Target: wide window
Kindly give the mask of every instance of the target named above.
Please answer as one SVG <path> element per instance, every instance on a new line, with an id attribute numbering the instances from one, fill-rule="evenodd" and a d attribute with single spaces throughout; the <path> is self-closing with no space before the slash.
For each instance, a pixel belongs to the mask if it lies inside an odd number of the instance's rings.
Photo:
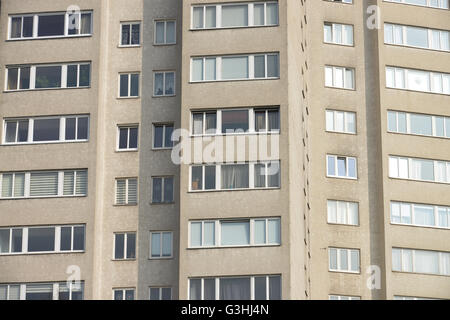
<path id="1" fill-rule="evenodd" d="M 161 21 L 163 20 L 159 21 L 155 21 L 155 27 L 154 44 L 161 45 L 175 44 L 176 42 L 176 24 L 175 20 L 169 20 Z"/>
<path id="2" fill-rule="evenodd" d="M 118 129 L 118 144 L 117 149 L 120 151 L 136 151 L 138 148 L 138 128 L 137 126 L 127 127 L 119 126 Z"/>
<path id="3" fill-rule="evenodd" d="M 91 67 L 90 63 L 74 63 L 70 64 L 39 65 L 19 66 L 8 66 L 6 69 L 6 74 L 7 78 L 5 91 L 27 90 L 42 89 L 55 89 L 78 88 L 85 88 L 90 86 L 90 80 Z"/>
<path id="4" fill-rule="evenodd" d="M 113 299 L 116 300 L 135 300 L 135 289 L 114 289 L 113 292 Z"/>
<path id="5" fill-rule="evenodd" d="M 442 73 L 431 71 L 427 71 L 394 67 L 386 67 L 386 87 L 390 88 L 411 90 L 414 91 L 436 93 L 450 95 L 450 74 Z"/>
<path id="6" fill-rule="evenodd" d="M 359 225 L 359 208 L 358 203 L 354 202 L 340 201 L 332 200 L 328 200 L 327 203 L 328 223 L 334 224 L 353 225 Z"/>
<path id="7" fill-rule="evenodd" d="M 360 273 L 360 251 L 357 249 L 330 248 L 329 248 L 329 270 L 339 272 Z"/>
<path id="8" fill-rule="evenodd" d="M 275 79 L 280 77 L 279 58 L 279 53 L 269 53 L 267 54 L 241 55 L 208 57 L 195 57 L 191 59 L 191 82 L 214 81 L 239 80 L 266 79 Z"/>
<path id="9" fill-rule="evenodd" d="M 449 7 L 449 0 L 385 0 L 383 1 L 392 2 L 401 3 L 405 4 L 421 6 L 436 8 L 441 9 L 448 9 Z"/>
<path id="10" fill-rule="evenodd" d="M 174 130 L 174 128 L 173 124 L 154 124 L 154 131 L 153 148 L 156 149 L 168 149 L 173 147 L 172 134 Z"/>
<path id="11" fill-rule="evenodd" d="M 116 179 L 116 205 L 137 205 L 137 189 L 138 191 L 137 185 L 138 183 L 136 178 L 129 178 L 125 179 Z"/>
<path id="12" fill-rule="evenodd" d="M 84 300 L 84 281 L 80 281 L 78 282 L 70 282 L 68 285 L 67 282 L 55 283 L 47 283 L 17 284 L 0 284 L 0 300 Z"/>
<path id="13" fill-rule="evenodd" d="M 355 69 L 351 68 L 341 67 L 329 66 L 325 66 L 325 86 L 330 87 L 348 89 L 355 90 Z"/>
<path id="14" fill-rule="evenodd" d="M 189 279 L 189 300 L 281 300 L 281 275 L 273 275 L 265 276 L 261 276 L 244 276 L 208 278 L 193 278 Z"/>
<path id="15" fill-rule="evenodd" d="M 139 97 L 139 74 L 137 73 L 131 73 L 129 74 L 120 74 L 119 77 L 119 97 L 122 98 L 134 98 Z"/>
<path id="16" fill-rule="evenodd" d="M 120 45 L 123 46 L 139 46 L 140 44 L 140 25 L 139 21 L 134 23 L 122 23 L 121 26 L 121 40 Z"/>
<path id="17" fill-rule="evenodd" d="M 347 133 L 352 134 L 356 134 L 356 113 L 352 112 L 348 112 L 335 110 L 326 110 L 326 130 L 330 132 Z"/>
<path id="18" fill-rule="evenodd" d="M 329 300 L 361 300 L 361 297 L 356 296 L 352 296 L 336 295 L 329 295 Z"/>
<path id="19" fill-rule="evenodd" d="M 114 260 L 128 260 L 136 258 L 136 233 L 116 233 L 114 236 Z"/>
<path id="20" fill-rule="evenodd" d="M 154 96 L 174 96 L 175 94 L 175 72 L 169 71 L 167 72 L 155 72 L 154 75 Z"/>
<path id="21" fill-rule="evenodd" d="M 353 26 L 344 24 L 330 23 L 326 22 L 324 25 L 324 42 L 329 43 L 344 45 L 353 45 Z"/>
<path id="22" fill-rule="evenodd" d="M 389 159 L 389 177 L 394 178 L 433 182 L 446 183 L 450 183 L 450 162 L 435 160 L 390 156 Z"/>
<path id="23" fill-rule="evenodd" d="M 384 24 L 385 38 L 385 43 L 416 47 L 437 50 L 446 51 L 450 51 L 450 32 L 448 31 L 409 26 L 389 24 Z"/>
<path id="24" fill-rule="evenodd" d="M 327 176 L 330 177 L 340 178 L 353 179 L 357 179 L 357 163 L 356 158 L 352 157 L 339 156 L 331 155 L 327 155 Z"/>
<path id="25" fill-rule="evenodd" d="M 222 220 L 190 221 L 190 247 L 216 247 L 239 246 L 260 246 L 281 245 L 281 225 L 280 218 L 257 218 L 245 220 Z"/>
<path id="26" fill-rule="evenodd" d="M 92 12 L 88 11 L 84 11 L 76 13 L 57 13 L 21 15 L 14 15 L 9 17 L 10 25 L 9 36 L 9 40 L 17 40 L 35 38 L 71 37 L 72 36 L 88 36 L 92 34 Z"/>
<path id="27" fill-rule="evenodd" d="M 173 232 L 150 232 L 150 259 L 157 259 L 172 258 L 173 254 Z"/>
<path id="28" fill-rule="evenodd" d="M 441 228 L 450 228 L 450 207 L 433 205 L 421 204 L 398 202 L 391 202 L 391 222 L 395 224 L 400 224 L 421 226 Z"/>
<path id="29" fill-rule="evenodd" d="M 244 3 L 231 3 L 214 5 L 198 6 L 197 5 L 192 7 L 192 29 L 203 29 L 226 28 L 246 27 L 267 26 L 271 26 L 278 25 L 278 2 L 272 1 L 265 1 L 267 2 Z"/>
<path id="30" fill-rule="evenodd" d="M 388 111 L 388 131 L 398 133 L 420 135 L 446 138 L 450 138 L 450 117 L 439 116 L 423 114 L 399 112 L 397 111 Z"/>
<path id="31" fill-rule="evenodd" d="M 152 203 L 174 203 L 174 177 L 152 177 Z"/>
<path id="32" fill-rule="evenodd" d="M 172 300 L 172 288 L 156 287 L 152 287 L 154 288 L 150 288 L 150 300 Z"/>
<path id="33" fill-rule="evenodd" d="M 414 249 L 394 248 L 392 250 L 392 271 L 418 273 L 450 276 L 450 253 L 448 252 L 431 251 Z"/>
<path id="34" fill-rule="evenodd" d="M 45 253 L 83 252 L 85 249 L 85 225 L 66 225 L 64 226 L 27 227 L 4 228 L 0 229 L 0 254 L 22 254 Z"/>

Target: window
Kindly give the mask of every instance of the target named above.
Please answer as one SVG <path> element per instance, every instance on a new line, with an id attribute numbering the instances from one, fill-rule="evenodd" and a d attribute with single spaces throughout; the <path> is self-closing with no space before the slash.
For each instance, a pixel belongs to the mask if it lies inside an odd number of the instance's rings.
<path id="1" fill-rule="evenodd" d="M 359 208 L 358 203 L 354 202 L 340 201 L 332 200 L 328 200 L 327 203 L 328 223 L 335 224 L 351 225 L 355 225 L 355 226 L 359 225 Z"/>
<path id="2" fill-rule="evenodd" d="M 335 110 L 326 110 L 326 130 L 330 132 L 356 134 L 356 113 L 352 112 L 347 112 Z"/>
<path id="3" fill-rule="evenodd" d="M 423 92 L 435 93 L 449 95 L 450 93 L 450 74 L 442 73 L 431 71 L 426 71 L 393 67 L 386 67 L 386 87 L 389 88 L 400 89 Z"/>
<path id="4" fill-rule="evenodd" d="M 175 72 L 171 71 L 166 71 L 168 72 L 155 72 L 154 75 L 154 96 L 174 96 L 175 94 Z"/>
<path id="5" fill-rule="evenodd" d="M 135 289 L 114 289 L 113 292 L 113 296 L 114 300 L 135 300 Z"/>
<path id="6" fill-rule="evenodd" d="M 3 144 L 34 143 L 67 142 L 88 141 L 89 121 L 89 116 L 65 116 L 63 117 L 44 117 L 13 119 L 6 119 L 4 123 L 4 133 Z"/>
<path id="7" fill-rule="evenodd" d="M 449 7 L 449 0 L 385 0 L 383 1 L 392 2 L 406 4 L 421 6 L 436 8 L 441 9 L 448 9 Z"/>
<path id="8" fill-rule="evenodd" d="M 450 183 L 450 162 L 435 160 L 412 158 L 393 156 L 389 156 L 389 177 L 394 178 L 413 180 L 444 183 Z"/>
<path id="9" fill-rule="evenodd" d="M 245 189 L 253 189 L 260 188 L 265 189 L 281 187 L 280 175 L 281 171 L 279 161 L 273 161 L 269 162 L 263 162 L 239 164 L 198 165 L 191 165 L 191 184 L 190 191 L 222 190 Z"/>
<path id="10" fill-rule="evenodd" d="M 439 116 L 423 114 L 399 112 L 400 111 L 388 111 L 388 132 L 428 136 L 446 138 L 450 138 L 450 117 Z"/>
<path id="11" fill-rule="evenodd" d="M 174 203 L 174 177 L 152 177 L 153 186 L 152 199 L 152 203 Z"/>
<path id="12" fill-rule="evenodd" d="M 431 251 L 414 249 L 392 248 L 392 271 L 404 272 L 430 274 L 450 276 L 450 252 L 445 252 Z"/>
<path id="13" fill-rule="evenodd" d="M 330 43 L 344 45 L 349 45 L 349 46 L 353 45 L 353 26 L 344 24 L 330 23 L 326 22 L 324 25 L 324 43 Z"/>
<path id="14" fill-rule="evenodd" d="M 266 1 L 264 2 L 246 3 L 230 4 L 232 3 L 214 5 L 198 6 L 197 5 L 192 7 L 192 29 L 204 29 L 227 28 L 247 27 L 266 26 L 271 26 L 278 25 L 278 2 L 272 1 Z"/>
<path id="15" fill-rule="evenodd" d="M 79 252 L 84 252 L 85 248 L 85 225 L 65 225 L 62 226 L 27 227 L 0 228 L 0 255 L 28 254 L 39 253 L 56 253 Z"/>
<path id="16" fill-rule="evenodd" d="M 255 218 L 244 220 L 223 220 L 201 221 L 190 221 L 190 248 L 201 247 L 216 247 L 239 246 L 260 246 L 281 245 L 281 222 L 280 218 Z"/>
<path id="17" fill-rule="evenodd" d="M 276 79 L 280 77 L 279 60 L 279 53 L 261 53 L 263 54 L 243 55 L 239 55 L 200 57 L 195 57 L 191 58 L 191 82 L 215 81 L 238 80 L 271 79 Z"/>
<path id="18" fill-rule="evenodd" d="M 154 288 L 150 288 L 150 300 L 172 300 L 172 290 L 171 288 L 159 287 L 152 287 Z"/>
<path id="19" fill-rule="evenodd" d="M 343 156 L 327 155 L 327 176 L 330 177 L 350 179 L 357 179 L 357 162 L 356 158 Z"/>
<path id="20" fill-rule="evenodd" d="M 166 20 L 164 21 L 155 21 L 155 27 L 154 44 L 161 45 L 175 44 L 176 42 L 176 24 L 175 20 Z"/>
<path id="21" fill-rule="evenodd" d="M 156 149 L 169 149 L 173 147 L 172 134 L 174 130 L 174 128 L 173 124 L 154 124 L 154 131 L 153 148 Z"/>
<path id="22" fill-rule="evenodd" d="M 281 300 L 281 275 L 269 275 L 267 276 L 247 276 L 208 278 L 193 278 L 189 279 L 189 300 Z"/>
<path id="23" fill-rule="evenodd" d="M 335 2 L 347 4 L 351 4 L 353 3 L 352 0 L 323 0 L 326 1 L 331 2 Z"/>
<path id="24" fill-rule="evenodd" d="M 121 23 L 121 40 L 120 45 L 123 46 L 139 46 L 140 44 L 140 22 L 135 22 L 131 23 Z"/>
<path id="25" fill-rule="evenodd" d="M 360 273 L 360 250 L 356 249 L 329 248 L 329 271 L 343 272 L 354 273 Z"/>
<path id="26" fill-rule="evenodd" d="M 354 77 L 355 70 L 352 68 L 339 67 L 331 66 L 325 66 L 325 86 L 328 87 L 340 88 L 354 90 L 355 88 L 355 75 Z"/>
<path id="27" fill-rule="evenodd" d="M 403 296 L 399 296 L 395 295 L 394 298 L 394 300 L 440 300 L 438 299 L 432 298 L 416 297 Z"/>
<path id="28" fill-rule="evenodd" d="M 134 98 L 139 97 L 139 74 L 137 73 L 131 73 L 129 74 L 120 74 L 119 77 L 119 97 L 122 98 Z"/>
<path id="29" fill-rule="evenodd" d="M 90 63 L 74 63 L 70 64 L 39 65 L 19 66 L 6 66 L 6 76 L 7 78 L 5 91 L 31 90 L 38 89 L 56 89 L 79 88 L 85 88 L 90 86 L 90 72 L 91 67 Z"/>
<path id="30" fill-rule="evenodd" d="M 0 199 L 29 198 L 52 197 L 73 197 L 86 196 L 88 183 L 87 170 L 69 170 L 65 171 L 55 171 L 8 173 L 4 173 L 0 174 Z"/>
<path id="31" fill-rule="evenodd" d="M 329 300 L 361 300 L 361 297 L 356 296 L 352 296 L 336 295 L 329 295 Z"/>
<path id="32" fill-rule="evenodd" d="M 114 236 L 114 260 L 132 260 L 136 258 L 136 233 L 115 233 Z"/>
<path id="33" fill-rule="evenodd" d="M 450 228 L 450 207 L 433 205 L 421 204 L 398 202 L 391 202 L 391 223 L 396 224 L 400 224 L 431 227 L 440 228 Z"/>
<path id="34" fill-rule="evenodd" d="M 116 179 L 116 205 L 137 205 L 137 178 L 128 178 L 126 179 Z"/>
<path id="35" fill-rule="evenodd" d="M 118 151 L 136 151 L 138 148 L 138 127 L 136 126 L 124 127 L 126 126 L 119 126 L 118 129 L 118 145 L 117 147 Z"/>
<path id="36" fill-rule="evenodd" d="M 384 24 L 385 38 L 385 43 L 429 49 L 444 51 L 450 51 L 450 32 L 448 31 L 401 25 L 389 24 Z"/>
<path id="37" fill-rule="evenodd" d="M 3 300 L 84 300 L 84 281 L 74 282 L 76 283 L 71 282 L 67 286 L 67 282 L 55 283 L 43 283 L 39 284 L 35 283 L 31 284 L 0 284 L 0 301 Z"/>
<path id="38" fill-rule="evenodd" d="M 36 38 L 49 38 L 62 37 L 85 36 L 90 36 L 92 33 L 92 12 L 88 11 L 82 11 L 77 13 L 47 13 L 43 14 L 15 15 L 9 16 L 9 40 L 18 40 Z"/>
<path id="39" fill-rule="evenodd" d="M 156 259 L 173 258 L 173 232 L 150 232 L 150 259 Z"/>
<path id="40" fill-rule="evenodd" d="M 193 135 L 213 135 L 221 133 L 223 134 L 246 133 L 280 133 L 280 116 L 279 108 L 274 107 L 272 108 L 261 108 L 221 110 L 201 112 L 192 112 L 192 118 L 191 131 Z M 250 121 L 250 119 L 254 119 L 254 121 Z"/>

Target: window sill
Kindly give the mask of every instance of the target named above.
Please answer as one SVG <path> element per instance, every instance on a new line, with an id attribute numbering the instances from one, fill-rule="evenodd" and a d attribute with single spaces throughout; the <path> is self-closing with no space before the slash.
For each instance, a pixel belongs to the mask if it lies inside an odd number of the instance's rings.
<path id="1" fill-rule="evenodd" d="M 190 28 L 189 31 L 197 32 L 198 31 L 209 31 L 226 30 L 245 29 L 265 28 L 273 28 L 281 26 L 279 24 L 275 24 L 273 25 L 260 25 L 246 26 L 226 27 L 205 28 Z"/>
<path id="2" fill-rule="evenodd" d="M 136 204 L 114 204 L 113 207 L 119 207 L 117 208 L 124 207 L 136 207 L 138 206 L 137 202 Z"/>
<path id="3" fill-rule="evenodd" d="M 152 95 L 152 98 L 160 98 L 171 97 L 175 97 L 176 95 L 177 94 L 174 94 L 170 95 Z"/>
<path id="4" fill-rule="evenodd" d="M 431 183 L 441 185 L 449 185 L 450 183 L 450 182 L 442 182 L 426 180 L 420 180 L 414 179 L 402 178 L 392 177 L 388 176 L 389 179 L 394 180 L 405 181 L 409 181 L 423 183 Z"/>
<path id="5" fill-rule="evenodd" d="M 86 252 L 83 250 L 75 251 L 62 251 L 54 252 L 56 251 L 40 252 L 32 252 L 8 253 L 2 253 L 1 252 L 0 257 L 9 256 L 9 257 L 16 256 L 24 256 L 43 255 L 53 255 L 72 254 L 83 254 Z"/>
<path id="6" fill-rule="evenodd" d="M 153 46 L 159 47 L 174 46 L 177 44 L 176 42 L 174 43 L 153 43 Z"/>
<path id="7" fill-rule="evenodd" d="M 7 39 L 6 42 L 28 41 L 43 40 L 65 39 L 84 38 L 89 38 L 93 36 L 92 34 L 86 34 L 84 35 L 65 35 L 61 36 L 41 37 L 37 37 L 21 38 Z"/>
<path id="8" fill-rule="evenodd" d="M 441 136 L 437 136 L 421 134 L 412 133 L 408 133 L 389 131 L 388 129 L 387 133 L 395 135 L 400 135 L 411 136 L 427 138 L 432 138 L 445 140 L 449 140 L 450 139 L 450 135 L 449 137 Z"/>
<path id="9" fill-rule="evenodd" d="M 399 44 L 389 43 L 384 42 L 385 45 L 387 46 L 408 48 L 412 49 L 416 49 L 430 51 L 436 52 L 449 53 L 450 51 L 450 50 L 442 50 L 438 49 L 421 47 L 408 45 Z"/>
<path id="10" fill-rule="evenodd" d="M 340 179 L 345 180 L 356 181 L 358 180 L 357 176 L 356 178 L 345 177 L 335 176 L 328 176 L 327 174 L 326 178 L 335 179 Z"/>
<path id="11" fill-rule="evenodd" d="M 22 146 L 41 145 L 46 145 L 65 144 L 70 144 L 87 143 L 90 141 L 88 140 L 79 140 L 77 141 L 53 141 L 37 142 L 33 142 L 13 143 L 3 143 L 1 146 L 5 147 L 10 146 Z"/>
<path id="12" fill-rule="evenodd" d="M 49 196 L 31 197 L 18 197 L 4 198 L 0 198 L 0 201 L 11 200 L 22 200 L 45 199 L 68 199 L 83 198 L 87 198 L 87 195 L 81 195 L 77 196 Z"/>
<path id="13" fill-rule="evenodd" d="M 352 228 L 356 227 L 360 227 L 360 224 L 349 224 L 330 222 L 327 221 L 327 223 L 329 226 L 346 227 L 352 227 Z"/>
<path id="14" fill-rule="evenodd" d="M 150 150 L 155 151 L 168 151 L 173 149 L 173 147 L 161 148 L 156 148 L 154 147 Z"/>
<path id="15" fill-rule="evenodd" d="M 169 260 L 174 260 L 174 257 L 172 256 L 170 257 L 149 257 L 148 260 L 151 261 Z"/>
<path id="16" fill-rule="evenodd" d="M 162 205 L 173 205 L 176 203 L 174 202 L 151 202 L 148 204 L 153 205 L 159 206 Z"/>
<path id="17" fill-rule="evenodd" d="M 115 150 L 116 153 L 135 153 L 139 151 L 138 149 L 128 149 L 124 150 Z"/>
<path id="18" fill-rule="evenodd" d="M 262 191 L 279 190 L 282 188 L 280 187 L 273 187 L 269 188 L 250 188 L 230 189 L 223 189 L 216 190 L 218 189 L 210 190 L 189 190 L 188 193 L 192 194 L 196 194 L 216 192 L 224 192 L 243 191 Z"/>
<path id="19" fill-rule="evenodd" d="M 350 271 L 334 270 L 329 270 L 331 269 L 327 270 L 331 273 L 339 273 L 348 274 L 359 275 L 362 273 L 359 271 Z"/>
<path id="20" fill-rule="evenodd" d="M 342 90 L 347 91 L 356 91 L 356 89 L 354 88 L 350 88 L 338 87 L 325 85 L 325 88 L 334 89 Z"/>
<path id="21" fill-rule="evenodd" d="M 127 48 L 140 48 L 143 46 L 140 44 L 136 45 L 119 45 L 116 47 L 122 49 Z"/>
<path id="22" fill-rule="evenodd" d="M 140 96 L 136 96 L 124 97 L 120 97 L 120 96 L 116 98 L 119 100 L 133 100 L 140 99 Z"/>
<path id="23" fill-rule="evenodd" d="M 325 130 L 326 133 L 338 134 L 345 135 L 355 136 L 358 134 L 356 133 L 347 132 L 343 132 L 335 131 Z"/>
<path id="24" fill-rule="evenodd" d="M 56 88 L 43 88 L 27 89 L 9 90 L 4 90 L 3 93 L 8 94 L 6 93 L 25 92 L 33 92 L 48 91 L 63 90 L 67 90 L 86 89 L 91 89 L 91 86 L 86 86 L 88 87 L 74 87 L 60 88 L 62 87 Z"/>
<path id="25" fill-rule="evenodd" d="M 406 227 L 422 228 L 436 230 L 450 230 L 450 226 L 448 227 L 433 226 L 425 225 L 417 225 L 402 223 L 390 222 L 391 226 Z"/>
<path id="26" fill-rule="evenodd" d="M 133 259 L 111 259 L 111 261 L 116 262 L 134 262 L 138 260 L 135 258 L 131 258 Z"/>
<path id="27" fill-rule="evenodd" d="M 269 77 L 265 78 L 255 78 L 235 79 L 219 80 L 215 80 L 195 81 L 189 81 L 189 84 L 196 84 L 215 83 L 220 83 L 235 82 L 252 81 L 256 81 L 275 80 L 279 80 L 282 78 L 278 77 Z"/>
<path id="28" fill-rule="evenodd" d="M 446 278 L 450 277 L 450 275 L 439 274 L 431 273 L 426 273 L 414 272 L 402 271 L 392 270 L 392 273 L 397 274 L 402 274 L 411 275 L 411 274 L 415 275 L 419 275 L 424 276 L 422 275 L 431 276 L 448 277 Z"/>
<path id="29" fill-rule="evenodd" d="M 390 87 L 386 86 L 385 89 L 397 90 L 414 93 L 430 94 L 437 95 L 450 96 L 450 93 L 442 93 L 429 91 L 411 90 L 413 89 L 400 88 Z"/>
<path id="30" fill-rule="evenodd" d="M 194 247 L 188 247 L 187 250 L 194 250 L 192 251 L 199 250 L 218 249 L 244 249 L 269 248 L 277 248 L 281 247 L 281 244 L 265 244 L 261 245 L 245 245 L 225 246 L 214 246 Z"/>
<path id="31" fill-rule="evenodd" d="M 259 132 L 253 131 L 255 132 L 247 132 L 227 133 L 206 134 L 200 135 L 190 134 L 189 137 L 192 138 L 206 138 L 210 137 L 227 136 L 238 136 L 263 135 L 279 135 L 282 133 L 279 131 Z"/>
<path id="32" fill-rule="evenodd" d="M 347 44 L 339 43 L 329 42 L 323 41 L 323 44 L 326 45 L 336 46 L 343 47 L 351 48 L 355 48 L 355 44 Z"/>

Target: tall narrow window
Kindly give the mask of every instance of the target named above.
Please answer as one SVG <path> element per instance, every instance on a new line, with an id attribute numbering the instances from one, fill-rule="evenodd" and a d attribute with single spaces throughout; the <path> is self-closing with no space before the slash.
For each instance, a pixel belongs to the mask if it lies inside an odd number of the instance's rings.
<path id="1" fill-rule="evenodd" d="M 118 127 L 118 150 L 121 151 L 125 151 L 129 150 L 134 151 L 138 149 L 138 127 Z"/>
<path id="2" fill-rule="evenodd" d="M 134 23 L 122 23 L 121 26 L 121 46 L 139 46 L 140 44 L 140 24 L 141 23 L 138 22 Z"/>
<path id="3" fill-rule="evenodd" d="M 119 94 L 120 98 L 126 98 L 139 97 L 139 74 L 135 73 L 130 73 L 132 74 L 120 74 L 119 77 Z"/>
<path id="4" fill-rule="evenodd" d="M 135 259 L 136 257 L 135 250 L 136 252 L 136 233 L 118 233 L 114 235 L 115 239 L 114 248 L 114 259 L 118 260 L 122 260 Z"/>
<path id="5" fill-rule="evenodd" d="M 173 148 L 172 135 L 174 128 L 173 124 L 155 124 L 154 127 L 154 131 L 153 148 L 158 149 Z"/>

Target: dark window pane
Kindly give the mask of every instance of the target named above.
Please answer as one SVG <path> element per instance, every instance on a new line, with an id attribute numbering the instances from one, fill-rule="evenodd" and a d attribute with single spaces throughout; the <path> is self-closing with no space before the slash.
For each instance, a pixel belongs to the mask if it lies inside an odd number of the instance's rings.
<path id="1" fill-rule="evenodd" d="M 51 284 L 37 284 L 35 285 L 26 285 L 26 300 L 52 300 L 53 298 L 53 285 Z"/>
<path id="2" fill-rule="evenodd" d="M 79 84 L 80 87 L 86 87 L 90 85 L 90 64 L 82 64 L 84 65 L 80 65 L 80 69 Z"/>
<path id="3" fill-rule="evenodd" d="M 78 65 L 68 65 L 67 74 L 67 87 L 77 87 L 78 71 Z"/>
<path id="4" fill-rule="evenodd" d="M 220 281 L 220 300 L 250 300 L 250 278 L 221 278 Z"/>
<path id="5" fill-rule="evenodd" d="M 127 254 L 126 258 L 129 259 L 134 259 L 135 257 L 136 236 L 137 235 L 133 234 L 129 233 L 131 234 L 127 234 L 127 250 L 126 254 Z"/>
<path id="6" fill-rule="evenodd" d="M 281 300 L 281 277 L 279 276 L 271 276 L 273 277 L 269 277 L 269 300 Z"/>
<path id="7" fill-rule="evenodd" d="M 60 249 L 63 251 L 69 251 L 71 250 L 71 246 L 72 228 L 70 227 L 62 227 L 61 230 L 61 238 Z"/>
<path id="8" fill-rule="evenodd" d="M 125 290 L 125 300 L 134 300 L 134 290 Z"/>
<path id="9" fill-rule="evenodd" d="M 160 203 L 162 200 L 162 179 L 160 178 L 153 178 L 153 190 L 152 201 L 155 203 Z"/>
<path id="10" fill-rule="evenodd" d="M 155 130 L 154 145 L 155 148 L 162 148 L 163 144 L 163 126 L 155 126 Z"/>
<path id="11" fill-rule="evenodd" d="M 85 249 L 84 242 L 85 244 L 85 227 L 79 226 L 81 227 L 74 227 L 73 244 L 73 250 L 80 250 L 80 251 Z"/>
<path id="12" fill-rule="evenodd" d="M 175 78 L 175 74 L 172 72 L 168 72 L 166 73 L 165 74 L 165 95 L 173 95 L 175 91 L 174 92 L 175 82 L 174 84 Z"/>
<path id="13" fill-rule="evenodd" d="M 88 138 L 88 121 L 89 123 L 88 117 L 81 117 L 83 118 L 78 118 L 77 138 L 79 140 L 87 140 Z"/>
<path id="14" fill-rule="evenodd" d="M 267 77 L 279 77 L 279 70 L 278 59 L 278 55 L 268 55 L 267 58 Z"/>
<path id="15" fill-rule="evenodd" d="M 54 251 L 55 245 L 55 228 L 30 228 L 28 231 L 28 252 L 39 252 Z"/>
<path id="16" fill-rule="evenodd" d="M 11 252 L 14 253 L 22 252 L 22 233 L 23 233 L 22 229 L 13 229 L 12 231 L 12 235 Z"/>
<path id="17" fill-rule="evenodd" d="M 60 119 L 44 119 L 42 120 L 35 120 L 34 123 L 33 141 L 55 141 L 59 140 Z"/>
<path id="18" fill-rule="evenodd" d="M 150 300 L 160 300 L 159 293 L 160 289 L 158 288 L 150 288 Z"/>
<path id="19" fill-rule="evenodd" d="M 27 120 L 21 120 L 23 121 L 19 121 L 18 136 L 18 142 L 26 142 L 28 139 L 28 133 L 29 121 Z"/>
<path id="20" fill-rule="evenodd" d="M 248 131 L 248 110 L 236 110 L 232 111 L 222 111 L 222 133 L 232 133 L 238 131 L 244 132 Z"/>
<path id="21" fill-rule="evenodd" d="M 11 19 L 11 27 L 10 38 L 12 39 L 19 38 L 21 37 L 22 21 L 22 17 L 16 17 Z"/>
<path id="22" fill-rule="evenodd" d="M 66 125 L 65 132 L 65 139 L 68 140 L 75 140 L 76 138 L 76 118 L 66 118 L 66 120 L 65 127 Z"/>
<path id="23" fill-rule="evenodd" d="M 10 229 L 0 229 L 0 253 L 9 253 L 10 247 Z"/>
<path id="24" fill-rule="evenodd" d="M 254 59 L 255 67 L 254 71 L 255 75 L 255 78 L 264 78 L 265 76 L 265 56 L 255 56 Z"/>
<path id="25" fill-rule="evenodd" d="M 29 89 L 30 85 L 30 67 L 22 67 L 20 70 L 20 79 L 19 88 L 22 89 Z"/>
<path id="26" fill-rule="evenodd" d="M 161 291 L 161 300 L 171 300 L 171 288 L 162 288 Z"/>
<path id="27" fill-rule="evenodd" d="M 121 44 L 124 45 L 129 45 L 130 43 L 130 25 L 122 25 L 122 35 Z"/>
<path id="28" fill-rule="evenodd" d="M 6 123 L 6 132 L 5 141 L 8 143 L 12 143 L 16 142 L 16 136 L 17 126 L 17 122 L 15 121 L 9 121 L 7 122 Z"/>
<path id="29" fill-rule="evenodd" d="M 269 130 L 279 130 L 280 128 L 279 111 L 277 110 L 269 110 L 268 113 L 268 120 Z"/>
<path id="30" fill-rule="evenodd" d="M 204 300 L 215 300 L 215 279 L 204 279 Z"/>
<path id="31" fill-rule="evenodd" d="M 82 283 L 81 286 L 81 290 L 77 291 L 72 290 L 72 300 L 83 300 L 83 296 L 84 288 Z"/>
<path id="32" fill-rule="evenodd" d="M 119 140 L 119 149 L 127 149 L 128 143 L 128 128 L 122 128 L 120 129 Z"/>
<path id="33" fill-rule="evenodd" d="M 216 133 L 217 123 L 216 112 L 212 112 L 214 113 L 206 113 L 206 122 L 205 129 L 207 134 L 214 134 Z"/>
<path id="34" fill-rule="evenodd" d="M 17 90 L 18 76 L 18 68 L 8 68 L 8 82 L 7 89 L 10 90 Z"/>
<path id="35" fill-rule="evenodd" d="M 189 292 L 189 300 L 201 300 L 201 279 L 190 279 L 189 282 L 189 287 L 190 285 Z"/>
<path id="36" fill-rule="evenodd" d="M 61 87 L 61 66 L 49 66 L 47 67 L 36 67 L 36 81 L 35 88 L 39 89 L 40 88 L 57 88 Z"/>
<path id="37" fill-rule="evenodd" d="M 195 166 L 197 167 L 192 167 L 191 178 L 192 180 L 191 185 L 191 189 L 194 190 L 201 190 L 203 189 L 202 182 L 202 177 L 203 167 L 201 166 Z"/>
<path id="38" fill-rule="evenodd" d="M 171 148 L 173 145 L 173 143 L 171 139 L 173 131 L 173 126 L 166 126 L 165 137 L 165 147 L 167 148 Z"/>
<path id="39" fill-rule="evenodd" d="M 132 34 L 131 43 L 132 45 L 136 45 L 140 44 L 140 24 L 136 24 L 132 25 Z"/>
<path id="40" fill-rule="evenodd" d="M 130 96 L 134 97 L 138 97 L 139 95 L 139 74 L 132 74 L 131 77 L 131 86 L 130 91 L 131 89 Z"/>
<path id="41" fill-rule="evenodd" d="M 39 16 L 38 31 L 38 35 L 39 37 L 50 36 L 59 36 L 64 35 L 64 31 L 65 15 L 63 14 L 61 15 L 45 15 Z"/>
<path id="42" fill-rule="evenodd" d="M 131 149 L 136 149 L 138 146 L 138 128 L 130 128 L 130 132 L 129 147 Z"/>
<path id="43" fill-rule="evenodd" d="M 123 300 L 123 291 L 121 290 L 115 290 L 114 293 L 114 300 Z"/>
<path id="44" fill-rule="evenodd" d="M 115 259 L 123 259 L 124 257 L 124 234 L 116 234 L 115 237 Z"/>
<path id="45" fill-rule="evenodd" d="M 173 202 L 173 178 L 165 178 L 164 185 L 164 202 Z"/>
<path id="46" fill-rule="evenodd" d="M 266 289 L 266 277 L 255 277 L 255 300 L 267 300 Z"/>
<path id="47" fill-rule="evenodd" d="M 205 189 L 207 190 L 211 190 L 216 189 L 216 167 L 214 166 L 206 166 L 205 169 Z"/>
<path id="48" fill-rule="evenodd" d="M 120 97 L 128 97 L 129 93 L 128 92 L 128 76 L 127 74 L 124 74 L 120 75 Z"/>
<path id="49" fill-rule="evenodd" d="M 81 15 L 81 29 L 80 33 L 83 34 L 90 34 L 92 33 L 91 26 L 91 13 L 84 13 L 82 14 Z"/>
<path id="50" fill-rule="evenodd" d="M 33 35 L 33 17 L 31 16 L 27 17 L 24 17 L 23 20 L 23 27 L 22 36 L 25 37 L 32 37 Z"/>
<path id="51" fill-rule="evenodd" d="M 79 34 L 80 20 L 80 15 L 76 13 L 74 14 L 70 14 L 68 18 L 68 34 L 70 35 L 74 35 Z"/>

